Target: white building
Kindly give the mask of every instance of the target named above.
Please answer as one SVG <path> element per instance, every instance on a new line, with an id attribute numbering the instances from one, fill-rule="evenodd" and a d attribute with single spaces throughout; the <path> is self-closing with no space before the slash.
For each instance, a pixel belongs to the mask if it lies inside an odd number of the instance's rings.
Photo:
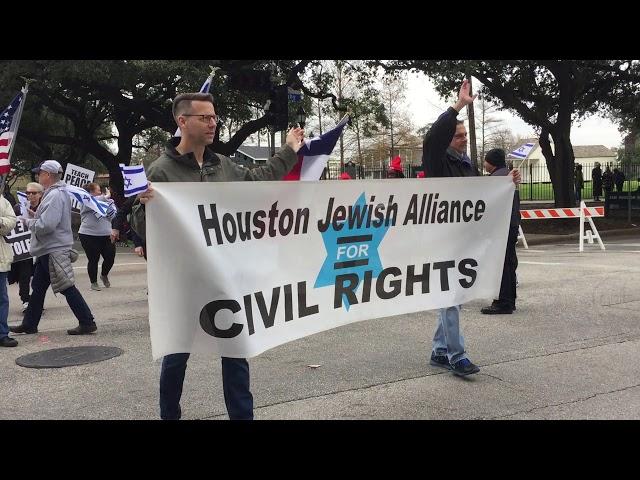
<path id="1" fill-rule="evenodd" d="M 520 170 L 522 177 L 522 181 L 526 183 L 530 181 L 530 174 L 532 182 L 550 182 L 546 161 L 539 144 L 538 139 L 533 138 L 522 141 L 524 143 L 533 143 L 534 147 L 524 159 L 519 158 L 511 154 L 507 154 L 507 161 L 512 161 L 514 167 Z M 602 145 L 573 145 L 573 150 L 575 158 L 575 163 L 583 165 L 583 174 L 585 179 L 590 178 L 590 170 L 596 162 L 600 162 L 603 172 L 607 165 L 613 165 L 616 163 L 617 153 L 616 149 L 610 149 Z M 552 151 L 554 148 L 553 142 L 551 143 Z"/>

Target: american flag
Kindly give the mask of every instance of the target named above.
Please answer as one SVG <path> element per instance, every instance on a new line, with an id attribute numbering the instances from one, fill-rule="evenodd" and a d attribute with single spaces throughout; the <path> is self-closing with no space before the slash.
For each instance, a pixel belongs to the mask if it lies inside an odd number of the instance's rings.
<path id="1" fill-rule="evenodd" d="M 15 114 L 21 110 L 20 105 L 24 98 L 24 90 L 16 96 L 5 110 L 0 113 L 0 175 L 4 175 L 10 172 L 10 160 L 9 156 L 11 151 L 11 144 L 17 130 L 20 119 L 20 115 Z"/>

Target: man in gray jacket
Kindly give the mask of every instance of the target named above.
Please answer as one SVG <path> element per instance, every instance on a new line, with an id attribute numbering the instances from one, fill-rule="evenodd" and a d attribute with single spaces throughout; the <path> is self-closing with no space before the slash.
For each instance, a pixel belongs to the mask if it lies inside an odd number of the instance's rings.
<path id="1" fill-rule="evenodd" d="M 213 152 L 208 146 L 212 143 L 219 120 L 215 112 L 213 97 L 206 93 L 179 94 L 173 101 L 173 116 L 181 131 L 181 137 L 171 139 L 167 145 L 164 153 L 147 168 L 147 178 L 152 182 L 218 182 L 264 180 L 279 180 L 291 170 L 297 161 L 297 153 L 303 143 L 303 130 L 299 128 L 290 129 L 286 138 L 286 144 L 264 165 L 250 170 L 240 166 L 227 157 Z M 253 399 L 250 389 L 249 366 L 246 359 L 222 357 L 223 394 L 230 420 L 253 420 Z M 180 402 L 189 354 L 185 352 L 167 355 L 163 359 L 160 380 L 160 413 L 162 420 L 181 419 Z M 132 228 L 146 242 L 145 205 L 153 197 L 153 188 L 149 185 L 148 189 L 139 195 L 139 202 L 132 209 Z"/>
<path id="2" fill-rule="evenodd" d="M 40 203 L 36 211 L 29 210 L 29 218 L 21 218 L 26 227 L 31 231 L 30 252 L 36 260 L 32 282 L 33 293 L 20 325 L 10 327 L 10 332 L 30 334 L 37 333 L 47 289 L 51 284 L 54 293 L 62 292 L 79 323 L 78 327 L 66 331 L 71 335 L 89 334 L 97 330 L 91 311 L 75 285 L 71 264 L 77 257 L 77 253 L 72 251 L 73 237 L 71 226 L 71 213 L 70 198 L 66 190 L 66 184 L 61 180 L 62 170 L 61 164 L 54 160 L 46 160 L 40 166 L 38 172 L 38 181 L 45 189 Z"/>

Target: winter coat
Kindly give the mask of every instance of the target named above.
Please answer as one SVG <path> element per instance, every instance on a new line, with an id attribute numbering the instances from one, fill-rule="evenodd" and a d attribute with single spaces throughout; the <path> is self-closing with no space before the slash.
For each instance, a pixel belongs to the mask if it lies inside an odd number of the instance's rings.
<path id="1" fill-rule="evenodd" d="M 75 281 L 73 270 L 71 264 L 77 260 L 78 256 L 78 252 L 73 249 L 50 253 L 48 261 L 49 265 L 49 272 L 51 287 L 54 293 L 59 293 L 74 285 Z"/>
<path id="2" fill-rule="evenodd" d="M 449 147 L 456 130 L 458 112 L 450 106 L 436 121 L 425 136 L 423 144 L 423 155 L 422 160 L 423 170 L 427 173 L 428 177 L 459 177 L 476 176 L 481 175 L 477 169 L 466 154 L 461 155 Z"/>
<path id="3" fill-rule="evenodd" d="M 73 237 L 71 223 L 71 211 L 70 198 L 66 190 L 66 183 L 59 181 L 45 190 L 42 197 L 34 218 L 26 220 L 28 228 L 31 232 L 30 251 L 32 256 L 36 257 L 59 251 L 68 251 L 73 246 Z"/>
<path id="4" fill-rule="evenodd" d="M 202 169 L 198 163 L 192 151 L 183 155 L 176 150 L 181 138 L 172 138 L 167 144 L 163 155 L 153 162 L 147 170 L 147 177 L 150 182 L 216 182 L 272 180 L 281 180 L 294 166 L 298 160 L 297 155 L 290 146 L 285 145 L 272 157 L 268 160 L 267 164 L 250 169 L 239 165 L 229 158 L 223 155 L 214 153 L 210 148 L 205 148 Z M 146 242 L 146 227 L 144 206 L 137 201 L 132 208 L 131 225 L 134 231 Z"/>
<path id="5" fill-rule="evenodd" d="M 10 271 L 14 256 L 13 250 L 4 237 L 12 231 L 16 224 L 17 219 L 12 207 L 8 200 L 3 195 L 0 198 L 0 272 L 6 272 Z"/>

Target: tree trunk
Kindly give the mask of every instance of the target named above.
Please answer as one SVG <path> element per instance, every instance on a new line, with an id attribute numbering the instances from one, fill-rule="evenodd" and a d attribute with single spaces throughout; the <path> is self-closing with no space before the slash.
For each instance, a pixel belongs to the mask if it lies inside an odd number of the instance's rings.
<path id="1" fill-rule="evenodd" d="M 553 187 L 555 203 L 555 207 L 571 207 L 576 206 L 576 200 L 574 186 L 574 155 L 572 145 L 570 139 L 570 124 L 563 127 L 557 125 L 552 130 L 542 129 L 540 137 L 540 144 L 546 160 L 547 166 Z M 549 135 L 553 139 L 554 151 L 552 152 L 549 140 Z"/>

